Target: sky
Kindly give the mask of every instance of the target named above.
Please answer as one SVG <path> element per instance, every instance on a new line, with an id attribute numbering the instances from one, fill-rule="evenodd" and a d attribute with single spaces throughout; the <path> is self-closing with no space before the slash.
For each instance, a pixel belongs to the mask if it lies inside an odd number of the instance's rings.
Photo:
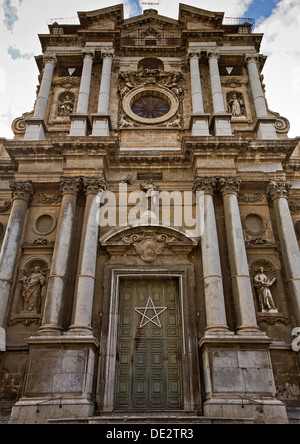
<path id="1" fill-rule="evenodd" d="M 122 3 L 124 7 L 125 18 L 141 14 L 142 10 L 150 7 L 142 4 L 151 0 L 53 0 L 49 2 L 45 0 L 0 0 L 0 137 L 13 138 L 11 127 L 12 121 L 26 112 L 32 111 L 36 97 L 36 90 L 38 82 L 38 70 L 33 56 L 42 54 L 38 34 L 48 33 L 47 21 L 53 18 L 62 18 L 77 17 L 77 11 L 90 11 Z M 291 125 L 290 137 L 300 136 L 300 66 L 300 0 L 294 0 L 181 0 L 182 3 L 208 10 L 225 12 L 225 17 L 243 17 L 256 19 L 256 26 L 254 32 L 265 34 L 260 52 L 268 57 L 263 73 L 269 109 L 279 113 L 290 121 Z M 178 20 L 179 5 L 180 0 L 152 0 L 152 2 L 161 4 L 153 6 L 159 13 Z"/>

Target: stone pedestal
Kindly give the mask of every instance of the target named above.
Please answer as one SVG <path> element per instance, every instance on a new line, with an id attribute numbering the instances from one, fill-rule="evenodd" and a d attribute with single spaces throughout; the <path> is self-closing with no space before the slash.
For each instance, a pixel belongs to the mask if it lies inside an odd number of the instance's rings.
<path id="1" fill-rule="evenodd" d="M 13 407 L 10 424 L 44 424 L 50 419 L 72 418 L 73 419 L 93 416 L 94 410 L 94 405 L 92 401 L 92 394 L 94 371 L 96 355 L 99 345 L 97 340 L 93 336 L 75 337 L 52 337 L 32 337 L 28 342 L 30 347 L 28 368 L 25 380 L 23 396 Z"/>
<path id="2" fill-rule="evenodd" d="M 199 344 L 200 349 L 202 353 L 205 389 L 204 415 L 208 417 L 229 418 L 241 419 L 246 418 L 252 419 L 256 422 L 271 424 L 288 424 L 286 408 L 275 396 L 276 390 L 269 350 L 270 340 L 265 338 L 255 339 L 251 336 L 242 339 L 235 336 L 231 338 L 227 336 L 222 339 L 218 336 L 214 338 L 210 336 L 202 339 Z"/>
<path id="3" fill-rule="evenodd" d="M 99 137 L 108 137 L 110 134 L 110 116 L 108 115 L 94 114 L 92 116 L 93 127 L 92 132 L 92 136 Z"/>

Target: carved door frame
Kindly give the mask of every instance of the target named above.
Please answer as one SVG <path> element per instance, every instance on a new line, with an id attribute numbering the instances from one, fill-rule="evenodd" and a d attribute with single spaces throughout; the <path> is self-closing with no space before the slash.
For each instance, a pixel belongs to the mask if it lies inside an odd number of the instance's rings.
<path id="1" fill-rule="evenodd" d="M 163 267 L 159 268 L 127 268 L 112 268 L 111 273 L 110 307 L 108 319 L 107 342 L 104 340 L 102 351 L 100 354 L 100 360 L 105 359 L 105 366 L 99 373 L 98 387 L 100 385 L 99 390 L 102 394 L 101 411 L 106 412 L 114 412 L 115 406 L 115 390 L 118 330 L 120 299 L 120 281 L 125 278 L 132 280 L 137 279 L 164 279 L 169 278 L 178 280 L 179 298 L 180 303 L 182 355 L 183 389 L 184 397 L 183 401 L 184 411 L 199 411 L 201 403 L 198 349 L 198 340 L 191 314 L 193 310 L 193 303 L 188 285 L 190 268 L 171 269 Z"/>

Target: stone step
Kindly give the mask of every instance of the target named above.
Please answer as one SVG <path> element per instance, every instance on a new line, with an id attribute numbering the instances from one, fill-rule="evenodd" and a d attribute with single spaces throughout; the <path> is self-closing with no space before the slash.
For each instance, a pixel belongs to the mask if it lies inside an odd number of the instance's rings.
<path id="1" fill-rule="evenodd" d="M 49 424 L 93 424 L 91 425 L 102 424 L 110 425 L 143 424 L 148 425 L 155 424 L 172 424 L 172 427 L 183 424 L 254 424 L 255 420 L 252 418 L 226 418 L 193 416 L 188 414 L 180 415 L 174 415 L 158 414 L 154 415 L 150 414 L 148 415 L 142 414 L 120 415 L 114 414 L 116 415 L 107 415 L 97 416 L 90 418 L 66 419 L 55 419 L 46 421 Z"/>

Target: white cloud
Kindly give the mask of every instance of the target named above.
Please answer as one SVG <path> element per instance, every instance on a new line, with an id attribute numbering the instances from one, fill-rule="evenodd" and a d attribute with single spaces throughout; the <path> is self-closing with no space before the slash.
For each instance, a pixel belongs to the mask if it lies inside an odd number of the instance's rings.
<path id="1" fill-rule="evenodd" d="M 299 46 L 300 36 L 300 5 L 299 1 L 287 0 L 281 0 L 278 4 L 272 15 L 258 27 L 255 31 L 264 33 L 265 37 L 262 44 L 261 52 L 268 56 L 264 71 L 264 77 L 269 108 L 279 113 L 290 120 L 291 126 L 290 137 L 300 136 L 300 127 L 299 129 L 300 115 L 299 103 L 300 101 L 300 50 Z"/>

